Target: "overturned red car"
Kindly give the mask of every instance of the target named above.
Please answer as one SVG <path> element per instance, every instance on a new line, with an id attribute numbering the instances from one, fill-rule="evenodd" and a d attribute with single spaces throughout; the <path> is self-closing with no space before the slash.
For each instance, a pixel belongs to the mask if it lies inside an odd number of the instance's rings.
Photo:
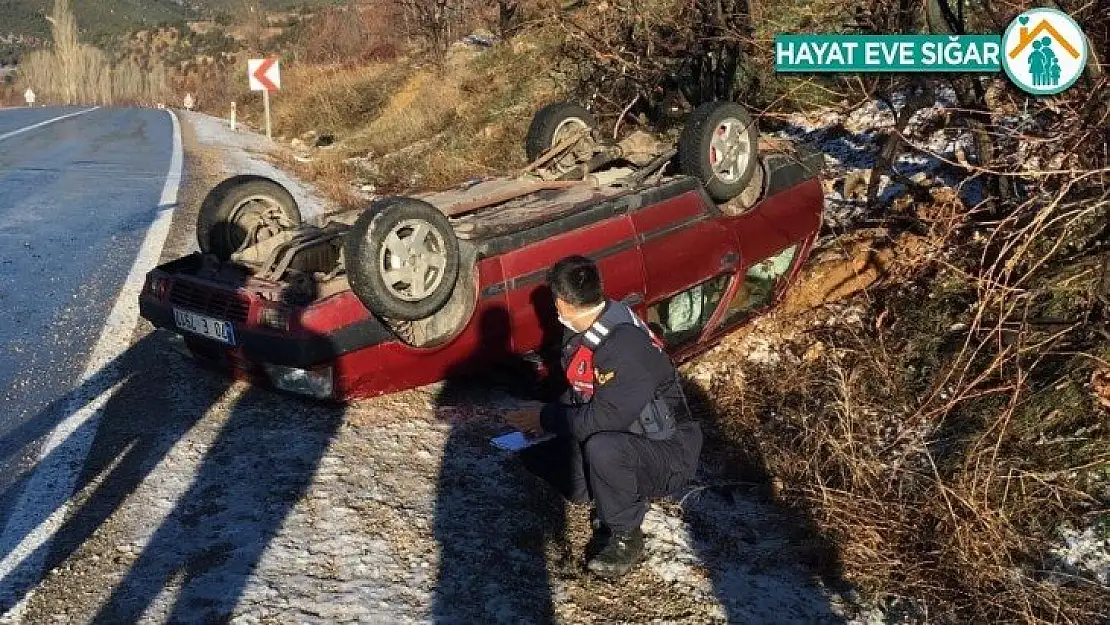
<path id="1" fill-rule="evenodd" d="M 733 103 L 706 104 L 692 113 L 675 145 L 641 133 L 614 144 L 599 140 L 591 114 L 574 104 L 560 103 L 543 108 L 534 118 L 526 146 L 532 164 L 519 176 L 475 181 L 450 190 L 377 200 L 364 210 L 335 213 L 305 224 L 291 195 L 273 180 L 250 176 L 231 177 L 212 190 L 201 207 L 198 224 L 199 251 L 151 270 L 140 298 L 141 314 L 155 326 L 181 335 L 190 353 L 205 364 L 274 389 L 325 400 L 343 401 L 413 388 L 511 360 L 541 365 L 562 334 L 543 278 L 548 267 L 564 256 L 581 253 L 599 262 L 608 296 L 628 303 L 655 328 L 677 360 L 705 350 L 730 331 L 777 302 L 805 260 L 821 226 L 823 195 L 818 176 L 824 157 L 789 144 L 762 151 L 756 126 L 743 108 Z"/>

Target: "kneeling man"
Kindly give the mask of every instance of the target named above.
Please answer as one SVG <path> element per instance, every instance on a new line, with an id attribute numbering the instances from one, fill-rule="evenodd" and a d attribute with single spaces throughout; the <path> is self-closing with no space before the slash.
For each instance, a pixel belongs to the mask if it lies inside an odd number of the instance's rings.
<path id="1" fill-rule="evenodd" d="M 546 405 L 540 412 L 513 412 L 507 420 L 518 429 L 532 434 L 555 433 L 555 439 L 532 447 L 521 454 L 525 466 L 554 485 L 566 498 L 577 503 L 594 502 L 594 548 L 587 553 L 589 571 L 612 578 L 627 573 L 643 555 L 643 535 L 640 528 L 652 498 L 673 494 L 685 487 L 695 471 L 703 440 L 699 425 L 692 419 L 678 376 L 660 341 L 626 304 L 605 299 L 599 270 L 592 260 L 573 255 L 552 266 L 547 276 L 561 323 L 568 328 L 561 357 L 570 388 L 559 402 Z"/>

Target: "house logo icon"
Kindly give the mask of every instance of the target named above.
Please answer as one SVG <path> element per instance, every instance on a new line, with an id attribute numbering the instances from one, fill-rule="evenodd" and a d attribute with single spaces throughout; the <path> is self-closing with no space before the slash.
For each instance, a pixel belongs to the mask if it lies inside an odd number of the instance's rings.
<path id="1" fill-rule="evenodd" d="M 1070 87 L 1084 71 L 1088 55 L 1088 42 L 1080 27 L 1070 16 L 1056 9 L 1036 8 L 1022 13 L 1010 24 L 1002 38 L 1002 66 L 1006 73 L 1015 84 L 1026 92 L 1036 95 L 1051 95 L 1060 93 Z"/>

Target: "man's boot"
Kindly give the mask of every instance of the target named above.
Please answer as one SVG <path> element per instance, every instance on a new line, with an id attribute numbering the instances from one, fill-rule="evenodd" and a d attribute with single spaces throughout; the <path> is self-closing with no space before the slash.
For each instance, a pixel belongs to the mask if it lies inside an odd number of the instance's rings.
<path id="1" fill-rule="evenodd" d="M 615 533 L 609 538 L 605 547 L 599 554 L 588 561 L 587 568 L 595 574 L 604 577 L 618 577 L 628 573 L 641 558 L 644 550 L 644 539 L 642 531 L 638 528 L 626 533 Z"/>
<path id="2" fill-rule="evenodd" d="M 587 562 L 591 561 L 606 547 L 611 536 L 611 531 L 600 520 L 596 507 L 591 509 L 590 516 L 590 523 L 592 532 L 591 537 L 585 548 L 585 558 Z"/>

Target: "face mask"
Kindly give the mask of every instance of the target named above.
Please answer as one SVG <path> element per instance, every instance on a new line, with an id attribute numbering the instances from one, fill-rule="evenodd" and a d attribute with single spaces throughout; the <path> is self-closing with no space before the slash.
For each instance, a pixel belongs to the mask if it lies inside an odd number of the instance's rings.
<path id="1" fill-rule="evenodd" d="M 589 315 L 596 314 L 605 308 L 605 303 L 603 302 L 592 309 L 574 315 L 569 318 L 565 318 L 561 315 L 558 316 L 558 321 L 567 328 L 577 333 L 579 330 L 573 326 L 570 320 L 574 320 Z"/>

